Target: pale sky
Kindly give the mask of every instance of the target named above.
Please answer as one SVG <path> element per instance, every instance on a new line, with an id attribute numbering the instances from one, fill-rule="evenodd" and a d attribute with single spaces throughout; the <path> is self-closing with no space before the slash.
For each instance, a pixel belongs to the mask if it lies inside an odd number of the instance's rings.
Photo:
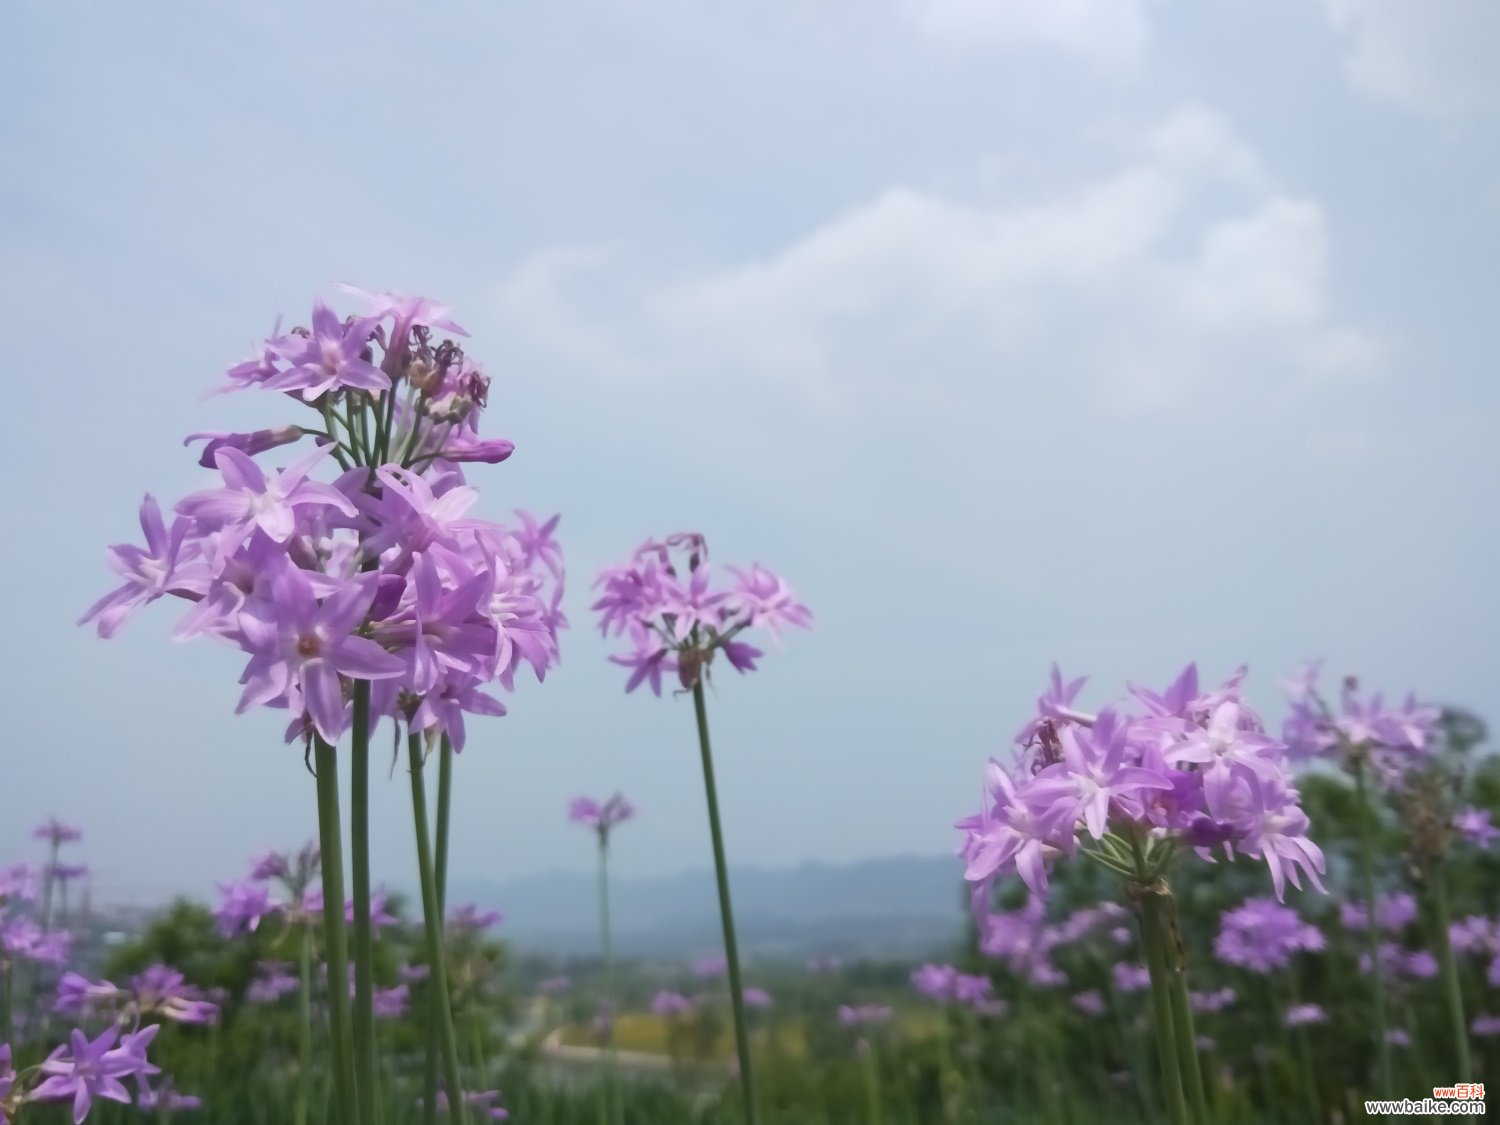
<path id="1" fill-rule="evenodd" d="M 1467 705 L 1493 718 L 1500 639 L 1495 267 L 1500 258 L 1500 8 L 1490 0 L 840 0 L 208 5 L 14 0 L 0 12 L 0 302 L 10 407 L 0 417 L 1 513 L 10 536 L 0 614 L 9 698 L 0 860 L 33 854 L 28 828 L 50 812 L 85 825 L 100 895 L 145 898 L 241 874 L 246 854 L 313 834 L 314 788 L 275 711 L 235 718 L 239 654 L 166 636 L 180 608 L 159 602 L 109 644 L 72 622 L 110 584 L 105 545 L 136 536 L 135 509 L 144 490 L 170 502 L 213 479 L 180 444 L 185 433 L 291 420 L 275 396 L 202 398 L 283 314 L 294 323 L 337 282 L 427 294 L 451 305 L 495 381 L 486 430 L 516 441 L 513 461 L 473 472 L 485 514 L 562 511 L 573 623 L 556 677 L 518 689 L 508 718 L 476 721 L 457 776 L 454 875 L 499 877 L 591 863 L 589 838 L 563 820 L 569 796 L 623 789 L 641 809 L 615 847 L 617 868 L 645 875 L 707 865 L 707 835 L 690 703 L 625 693 L 587 611 L 592 574 L 650 535 L 703 530 L 717 559 L 777 568 L 814 608 L 817 624 L 747 678 L 723 674 L 710 703 L 731 858 L 757 866 L 951 849 L 953 821 L 977 804 L 983 764 L 1023 722 L 1054 658 L 1090 682 L 1093 705 L 1196 659 L 1213 679 L 1248 661 L 1251 701 L 1278 712 L 1277 679 L 1311 654 L 1389 689 Z M 376 878 L 406 886 L 413 868 L 407 784 L 382 774 L 376 785 Z"/>

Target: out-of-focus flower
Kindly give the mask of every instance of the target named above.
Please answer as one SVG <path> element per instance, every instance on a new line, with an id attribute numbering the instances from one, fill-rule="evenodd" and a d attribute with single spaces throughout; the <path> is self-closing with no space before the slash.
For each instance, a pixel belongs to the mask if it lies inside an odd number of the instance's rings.
<path id="1" fill-rule="evenodd" d="M 651 1011 L 655 1014 L 665 1016 L 674 1016 L 684 1014 L 692 1010 L 694 1006 L 693 1002 L 685 996 L 675 992 L 664 990 L 660 990 L 654 996 L 651 1003 Z"/>
<path id="2" fill-rule="evenodd" d="M 1295 911 L 1269 898 L 1253 898 L 1224 913 L 1214 947 L 1217 956 L 1224 961 L 1262 974 L 1288 966 L 1297 952 L 1318 952 L 1325 948 L 1325 940 L 1320 930 L 1300 918 Z"/>
<path id="3" fill-rule="evenodd" d="M 1072 998 L 1072 1002 L 1078 1010 L 1092 1016 L 1102 1016 L 1106 1010 L 1106 1004 L 1098 990 L 1091 989 L 1075 994 Z"/>
<path id="4" fill-rule="evenodd" d="M 1292 1006 L 1284 1014 L 1283 1021 L 1287 1027 L 1291 1027 L 1323 1023 L 1327 1021 L 1326 1012 L 1318 1004 L 1305 1003 Z"/>

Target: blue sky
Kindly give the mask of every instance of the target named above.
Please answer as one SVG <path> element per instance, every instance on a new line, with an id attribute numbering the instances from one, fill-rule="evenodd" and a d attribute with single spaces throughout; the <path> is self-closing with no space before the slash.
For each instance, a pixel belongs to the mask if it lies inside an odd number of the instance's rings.
<path id="1" fill-rule="evenodd" d="M 1486 0 L 1290 0 L 1234 5 L 1165 0 L 894 0 L 505 4 L 397 4 L 121 5 L 21 1 L 0 15 L 10 59 L 0 77 L 0 356 L 16 397 L 0 419 L 7 598 L 0 605 L 11 706 L 0 857 L 29 853 L 28 824 L 51 812 L 87 825 L 99 895 L 139 899 L 239 874 L 244 854 L 311 833 L 314 790 L 275 713 L 234 718 L 236 653 L 167 640 L 174 607 L 157 605 L 108 645 L 71 622 L 108 584 L 103 547 L 131 536 L 142 491 L 172 500 L 204 483 L 182 435 L 284 420 L 274 398 L 201 398 L 282 314 L 296 320 L 337 281 L 429 294 L 452 305 L 496 381 L 487 428 L 517 442 L 513 461 L 472 475 L 491 517 L 517 506 L 563 513 L 573 624 L 556 678 L 517 691 L 510 717 L 478 726 L 460 763 L 454 871 L 494 877 L 590 863 L 589 841 L 562 819 L 568 796 L 625 789 L 642 811 L 616 845 L 619 870 L 654 874 L 708 862 L 690 705 L 625 694 L 587 615 L 590 576 L 648 535 L 701 529 L 721 561 L 761 561 L 787 575 L 818 616 L 753 678 L 721 678 L 711 705 L 732 857 L 756 865 L 943 850 L 1056 658 L 1101 701 L 1197 659 L 1211 678 L 1249 662 L 1252 698 L 1274 713 L 1278 678 L 1309 654 L 1379 684 L 1492 714 L 1499 641 L 1494 263 L 1500 256 L 1500 9 Z M 377 787 L 375 863 L 393 885 L 411 873 L 408 791 L 399 776 Z"/>

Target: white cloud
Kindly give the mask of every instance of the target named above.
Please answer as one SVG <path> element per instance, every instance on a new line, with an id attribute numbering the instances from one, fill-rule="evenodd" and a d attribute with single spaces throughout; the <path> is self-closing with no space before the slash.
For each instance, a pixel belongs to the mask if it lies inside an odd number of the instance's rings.
<path id="1" fill-rule="evenodd" d="M 1416 109 L 1450 114 L 1500 109 L 1500 5 L 1493 0 L 1323 0 L 1331 26 L 1348 40 L 1344 67 L 1353 84 L 1368 95 Z"/>
<path id="2" fill-rule="evenodd" d="M 904 12 L 924 34 L 945 45 L 957 47 L 988 45 L 1010 46 L 1038 44 L 1075 52 L 1098 62 L 1110 64 L 1135 61 L 1143 55 L 1150 41 L 1150 27 L 1139 0 L 901 0 Z"/>
<path id="3" fill-rule="evenodd" d="M 960 399 L 978 387 L 1021 383 L 1043 372 L 1096 402 L 1135 410 L 1300 392 L 1327 379 L 1371 371 L 1383 358 L 1379 341 L 1333 316 L 1326 221 L 1317 201 L 1278 190 L 1256 156 L 1217 115 L 1190 106 L 1134 136 L 1106 171 L 1037 199 L 986 199 L 900 186 L 852 208 L 762 258 L 682 277 L 654 278 L 618 266 L 596 271 L 595 251 L 548 249 L 523 264 L 504 288 L 501 305 L 512 330 L 565 363 L 599 373 L 703 377 L 716 373 L 771 380 L 813 404 L 938 397 Z"/>

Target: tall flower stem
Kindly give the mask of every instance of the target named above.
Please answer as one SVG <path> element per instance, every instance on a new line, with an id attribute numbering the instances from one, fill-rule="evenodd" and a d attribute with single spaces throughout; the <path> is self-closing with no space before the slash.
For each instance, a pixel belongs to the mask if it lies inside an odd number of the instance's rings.
<path id="1" fill-rule="evenodd" d="M 1131 840 L 1138 881 L 1132 888 L 1139 922 L 1143 949 L 1146 953 L 1151 987 L 1154 1029 L 1165 1100 L 1172 1125 L 1189 1125 L 1190 1120 L 1183 1086 L 1173 1009 L 1172 984 L 1169 978 L 1165 935 L 1160 923 L 1158 881 L 1148 873 L 1144 851 L 1138 837 Z"/>
<path id="2" fill-rule="evenodd" d="M 862 1075 L 867 1107 L 867 1122 L 871 1125 L 882 1125 L 882 1109 L 880 1092 L 878 1063 L 874 1046 L 869 1040 L 861 1038 L 857 1046 L 857 1051 L 860 1057 Z"/>
<path id="3" fill-rule="evenodd" d="M 466 1117 L 459 1068 L 458 1050 L 451 1009 L 443 942 L 442 918 L 429 834 L 427 802 L 422 771 L 424 766 L 420 734 L 412 734 L 407 738 L 414 818 L 426 937 L 432 960 L 430 978 L 431 987 L 436 996 L 436 1022 L 440 1040 L 443 1076 L 449 1110 L 449 1120 L 462 1125 Z"/>
<path id="4" fill-rule="evenodd" d="M 440 745 L 438 789 L 436 816 L 435 877 L 440 926 L 445 918 L 452 780 L 453 750 L 449 735 L 443 733 Z M 446 998 L 439 995 L 434 988 L 429 988 L 430 997 L 426 1043 L 424 1121 L 429 1125 L 435 1125 L 437 1117 L 436 1097 L 438 1086 L 439 1060 L 439 1036 L 437 1027 Z"/>
<path id="5" fill-rule="evenodd" d="M 352 1061 L 352 1040 L 349 1023 L 347 938 L 345 930 L 343 868 L 336 749 L 320 737 L 316 737 L 315 750 L 326 954 L 328 974 L 328 998 L 333 1059 L 333 1080 L 338 1120 L 344 1125 L 356 1125 L 358 1119 Z"/>
<path id="6" fill-rule="evenodd" d="M 1431 887 L 1437 932 L 1435 936 L 1445 993 L 1454 1036 L 1458 1075 L 1464 1076 L 1460 1081 L 1468 1081 L 1473 1073 L 1468 1033 L 1458 972 L 1451 945 L 1446 866 L 1440 863 L 1432 873 Z"/>
<path id="7" fill-rule="evenodd" d="M 1311 1115 L 1310 1120 L 1315 1125 L 1323 1120 L 1323 1115 L 1309 1033 L 1306 1024 L 1300 1024 L 1295 1028 L 1302 1079 Z M 1301 993 L 1296 964 L 1292 962 L 1287 972 L 1289 1007 L 1295 1007 L 1301 1004 Z"/>
<path id="8" fill-rule="evenodd" d="M 295 1119 L 296 1125 L 307 1125 L 312 1069 L 311 966 L 312 958 L 312 935 L 310 925 L 304 923 L 300 939 L 299 1054 L 298 1086 Z"/>
<path id="9" fill-rule="evenodd" d="M 8 961 L 0 971 L 0 1043 L 10 1044 L 14 1043 L 14 967 Z"/>
<path id="10" fill-rule="evenodd" d="M 599 835 L 598 895 L 602 950 L 605 979 L 605 1009 L 607 1020 L 605 1074 L 610 1120 L 617 1125 L 621 1122 L 622 1107 L 614 1029 L 615 1007 L 615 993 L 608 888 L 608 830 L 601 827 Z"/>
<path id="11" fill-rule="evenodd" d="M 713 769 L 702 674 L 694 682 L 693 693 L 710 825 L 732 1006 L 746 1125 L 755 1125 L 757 1117 L 750 1045 L 722 831 Z"/>
<path id="12" fill-rule="evenodd" d="M 376 1063 L 373 1011 L 373 938 L 371 920 L 371 884 L 369 846 L 369 733 L 370 682 L 358 679 L 354 683 L 353 704 L 351 772 L 351 864 L 353 883 L 353 958 L 355 969 L 355 1001 L 353 1019 L 356 1076 L 359 1092 L 359 1125 L 376 1125 Z"/>
<path id="13" fill-rule="evenodd" d="M 1201 1061 L 1198 1053 L 1195 1027 L 1174 903 L 1169 889 L 1154 896 L 1158 932 L 1162 935 L 1168 975 L 1171 983 L 1173 1013 L 1180 1066 L 1187 1078 L 1187 1089 L 1194 1118 L 1199 1125 L 1207 1125 L 1210 1118 Z"/>
<path id="14" fill-rule="evenodd" d="M 1387 1034 L 1388 1027 L 1384 977 L 1379 952 L 1379 936 L 1376 924 L 1376 887 L 1374 873 L 1373 811 L 1368 794 L 1365 759 L 1355 759 L 1353 767 L 1359 811 L 1362 874 L 1366 904 L 1366 931 L 1373 989 L 1381 1098 L 1390 1099 L 1393 1090 L 1391 1049 Z"/>

